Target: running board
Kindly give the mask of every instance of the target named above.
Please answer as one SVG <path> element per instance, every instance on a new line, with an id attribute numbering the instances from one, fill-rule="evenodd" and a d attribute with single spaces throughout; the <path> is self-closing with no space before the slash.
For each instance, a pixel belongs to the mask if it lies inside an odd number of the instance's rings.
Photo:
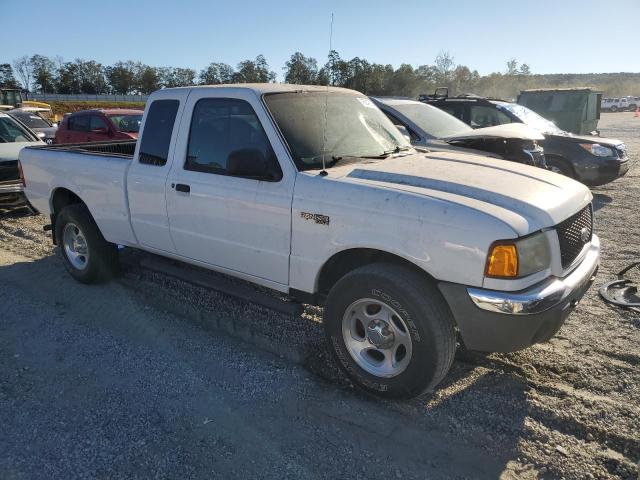
<path id="1" fill-rule="evenodd" d="M 238 299 L 252 303 L 287 315 L 298 316 L 302 314 L 304 308 L 301 303 L 279 298 L 260 291 L 248 284 L 225 279 L 221 274 L 214 274 L 205 269 L 188 265 L 182 265 L 178 262 L 158 256 L 145 253 L 143 257 L 136 263 L 143 269 L 166 275 L 188 283 L 232 296 Z"/>

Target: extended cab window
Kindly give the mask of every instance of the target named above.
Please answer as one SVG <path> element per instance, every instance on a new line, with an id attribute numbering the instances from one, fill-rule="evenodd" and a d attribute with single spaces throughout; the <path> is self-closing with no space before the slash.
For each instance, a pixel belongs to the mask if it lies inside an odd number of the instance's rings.
<path id="1" fill-rule="evenodd" d="M 160 166 L 165 166 L 168 156 L 169 148 L 179 104 L 179 100 L 156 100 L 150 105 L 147 115 L 143 135 L 142 133 L 139 157 L 139 163 Z"/>
<path id="2" fill-rule="evenodd" d="M 195 105 L 191 121 L 187 157 L 184 169 L 208 173 L 227 174 L 227 160 L 232 152 L 247 149 L 253 149 L 258 150 L 263 154 L 265 159 L 273 159 L 274 155 L 269 142 L 259 120 L 251 106 L 245 101 L 234 99 L 223 99 L 211 98 L 199 100 Z"/>
<path id="3" fill-rule="evenodd" d="M 68 122 L 68 129 L 74 131 L 78 131 L 85 132 L 89 131 L 89 115 L 78 115 L 69 117 Z"/>

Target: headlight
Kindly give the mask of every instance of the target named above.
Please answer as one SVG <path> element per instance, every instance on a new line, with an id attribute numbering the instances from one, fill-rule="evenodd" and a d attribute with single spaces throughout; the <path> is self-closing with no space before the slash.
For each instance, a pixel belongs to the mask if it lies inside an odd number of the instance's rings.
<path id="1" fill-rule="evenodd" d="M 616 156 L 614 152 L 611 148 L 603 146 L 597 143 L 593 144 L 588 143 L 586 144 L 579 144 L 582 148 L 593 155 L 603 157 Z"/>
<path id="2" fill-rule="evenodd" d="M 550 266 L 551 258 L 549 243 L 546 236 L 542 231 L 538 233 L 521 239 L 514 240 L 494 242 L 490 249 L 487 257 L 486 272 L 487 277 L 502 278 L 514 278 L 523 277 L 544 270 Z"/>

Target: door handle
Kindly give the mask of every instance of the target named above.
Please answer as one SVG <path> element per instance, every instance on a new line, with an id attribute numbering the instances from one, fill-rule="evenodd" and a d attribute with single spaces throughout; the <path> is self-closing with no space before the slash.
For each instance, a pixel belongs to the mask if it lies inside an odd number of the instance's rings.
<path id="1" fill-rule="evenodd" d="M 190 191 L 190 186 L 186 184 L 181 184 L 179 183 L 175 185 L 175 190 L 179 192 L 189 193 Z"/>

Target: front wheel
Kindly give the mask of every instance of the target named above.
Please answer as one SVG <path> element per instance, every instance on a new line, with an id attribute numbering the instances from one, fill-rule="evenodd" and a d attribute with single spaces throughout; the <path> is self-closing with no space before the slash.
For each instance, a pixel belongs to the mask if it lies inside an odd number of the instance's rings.
<path id="1" fill-rule="evenodd" d="M 452 363 L 456 347 L 456 340 L 453 318 L 446 303 L 438 290 L 419 272 L 399 265 L 379 263 L 365 266 L 352 271 L 337 282 L 328 295 L 324 311 L 324 322 L 326 335 L 340 366 L 361 387 L 373 393 L 390 398 L 409 398 L 433 389 L 445 376 Z"/>
<path id="2" fill-rule="evenodd" d="M 546 162 L 548 169 L 553 172 L 566 176 L 570 178 L 575 178 L 573 170 L 569 164 L 564 160 L 556 158 L 551 157 L 547 157 Z"/>
<path id="3" fill-rule="evenodd" d="M 74 204 L 66 207 L 60 212 L 56 220 L 56 235 L 65 267 L 74 278 L 83 283 L 98 283 L 107 279 L 117 270 L 117 249 L 115 245 L 110 243 L 105 240 L 86 207 L 81 204 Z"/>
<path id="4" fill-rule="evenodd" d="M 611 106 L 610 111 L 614 113 L 618 111 L 618 107 L 614 105 L 615 106 Z"/>

